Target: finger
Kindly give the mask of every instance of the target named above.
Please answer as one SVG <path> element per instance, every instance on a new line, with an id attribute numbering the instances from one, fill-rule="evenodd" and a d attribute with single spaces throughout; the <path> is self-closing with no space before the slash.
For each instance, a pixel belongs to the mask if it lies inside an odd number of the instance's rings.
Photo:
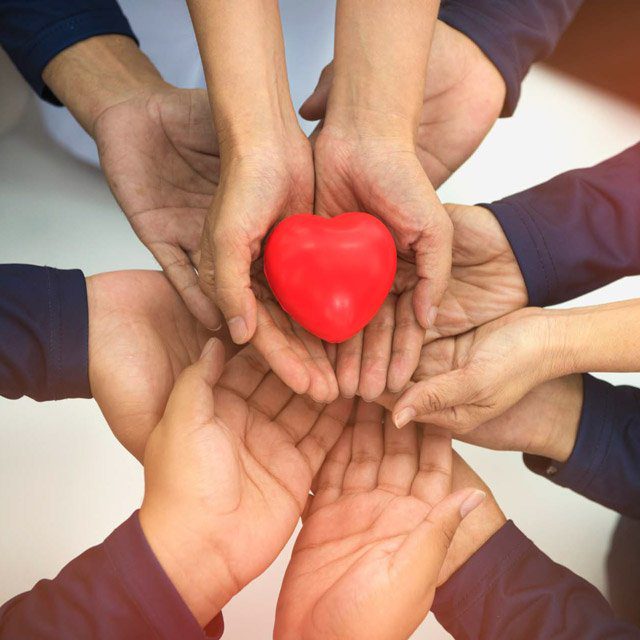
<path id="1" fill-rule="evenodd" d="M 160 265 L 169 280 L 181 297 L 185 305 L 198 321 L 211 331 L 215 331 L 220 328 L 222 321 L 222 316 L 213 302 L 199 287 L 198 276 L 188 256 L 180 247 L 161 242 L 148 244 L 150 250 Z"/>
<path id="2" fill-rule="evenodd" d="M 385 411 L 384 424 L 384 452 L 378 475 L 378 488 L 400 496 L 410 495 L 411 488 L 418 469 L 419 456 L 418 435 L 415 424 L 408 425 L 405 429 L 399 430 L 395 428 L 389 413 Z"/>
<path id="3" fill-rule="evenodd" d="M 414 291 L 413 302 L 415 315 L 424 329 L 428 329 L 435 324 L 439 306 L 447 287 L 451 271 L 453 230 L 451 221 L 438 200 L 435 205 L 441 212 L 437 212 L 437 219 L 431 227 L 425 231 L 414 245 L 417 275 L 420 279 Z"/>
<path id="4" fill-rule="evenodd" d="M 302 118 L 306 120 L 313 121 L 318 120 L 324 117 L 329 93 L 333 79 L 333 64 L 331 63 L 324 67 L 320 75 L 318 83 L 313 92 L 305 101 L 299 109 L 299 113 Z"/>
<path id="5" fill-rule="evenodd" d="M 361 330 L 357 335 L 338 345 L 337 350 L 337 354 L 336 373 L 341 396 L 348 398 L 354 397 L 358 389 L 361 364 L 361 360 L 364 334 Z"/>
<path id="6" fill-rule="evenodd" d="M 384 451 L 383 428 L 382 422 L 383 418 L 383 409 L 375 403 L 367 403 L 359 401 L 356 414 L 356 419 L 353 431 L 351 459 L 345 475 L 343 489 L 343 493 L 355 493 L 371 491 L 376 488 L 379 470 Z"/>
<path id="7" fill-rule="evenodd" d="M 270 372 L 265 376 L 251 396 L 250 395 L 246 403 L 272 420 L 280 413 L 294 395 L 290 388 L 274 373 Z"/>
<path id="8" fill-rule="evenodd" d="M 296 393 L 301 394 L 305 393 L 309 390 L 311 378 L 306 366 L 281 330 L 261 303 L 258 307 L 258 317 L 256 330 L 252 342 L 256 349 L 260 352 L 274 372 Z"/>
<path id="9" fill-rule="evenodd" d="M 324 343 L 324 347 L 331 367 L 334 372 L 335 372 L 337 360 L 337 345 L 332 343 Z"/>
<path id="10" fill-rule="evenodd" d="M 353 427 L 348 426 L 343 431 L 340 437 L 325 459 L 317 477 L 314 499 L 309 511 L 309 515 L 323 507 L 336 501 L 342 494 L 344 477 L 351 458 L 351 451 L 353 431 Z"/>
<path id="11" fill-rule="evenodd" d="M 427 433 L 423 433 L 418 464 L 418 471 L 414 478 L 411 488 L 411 495 L 432 506 L 450 493 L 452 483 L 453 455 L 450 436 L 444 436 Z"/>
<path id="12" fill-rule="evenodd" d="M 323 410 L 309 433 L 302 438 L 297 447 L 300 452 L 306 459 L 314 476 L 318 472 L 329 452 L 339 439 L 346 425 L 351 409 L 352 400 L 338 399 Z"/>
<path id="13" fill-rule="evenodd" d="M 414 310 L 412 296 L 408 294 L 402 294 L 399 299 L 396 308 L 395 328 L 387 382 L 388 389 L 393 392 L 400 392 L 406 387 L 419 364 L 425 331 L 417 320 Z"/>
<path id="14" fill-rule="evenodd" d="M 225 367 L 219 383 L 220 386 L 240 396 L 246 401 L 258 387 L 262 381 L 271 371 L 271 369 L 266 361 L 262 356 L 252 345 L 244 348 L 232 358 L 228 362 Z"/>
<path id="15" fill-rule="evenodd" d="M 224 348 L 221 342 L 213 337 L 205 345 L 198 361 L 184 370 L 179 376 L 168 401 L 162 421 L 175 428 L 185 428 L 201 425 L 214 418 L 214 400 L 213 389 L 220 377 L 224 366 Z"/>
<path id="16" fill-rule="evenodd" d="M 393 410 L 393 418 L 397 427 L 401 428 L 411 420 L 431 423 L 437 426 L 455 428 L 455 409 L 460 405 L 464 405 L 475 391 L 475 382 L 465 369 L 457 369 L 417 383 L 408 388 L 401 396 Z"/>
<path id="17" fill-rule="evenodd" d="M 244 344 L 252 338 L 256 329 L 257 315 L 255 296 L 251 288 L 250 273 L 252 258 L 250 247 L 238 234 L 238 229 L 230 229 L 222 225 L 218 225 L 214 228 L 213 237 L 208 237 L 207 226 L 203 236 L 201 261 L 199 270 L 200 284 L 204 291 L 215 300 L 227 322 L 232 339 L 236 344 Z"/>
<path id="18" fill-rule="evenodd" d="M 395 312 L 394 297 L 388 296 L 384 303 L 372 321 L 365 327 L 363 342 L 358 393 L 364 400 L 371 401 L 378 397 L 386 387 L 387 377 L 391 354 L 395 322 Z"/>
<path id="19" fill-rule="evenodd" d="M 463 519 L 483 502 L 486 493 L 476 489 L 464 489 L 442 499 L 428 514 L 424 521 L 409 534 L 398 550 L 392 562 L 393 575 L 405 582 L 405 589 L 412 593 L 414 588 L 417 594 L 424 594 L 424 597 L 430 597 L 437 583 L 439 574 L 454 536 Z M 408 585 L 406 581 L 413 583 Z"/>
<path id="20" fill-rule="evenodd" d="M 311 387 L 309 392 L 316 401 L 327 402 L 332 402 L 338 397 L 339 393 L 338 385 L 334 369 L 331 364 L 327 353 L 321 340 L 311 334 L 296 323 L 292 322 L 293 330 L 302 344 L 307 354 L 309 361 L 313 366 Z M 316 393 L 314 393 L 314 383 L 317 378 L 319 383 Z"/>

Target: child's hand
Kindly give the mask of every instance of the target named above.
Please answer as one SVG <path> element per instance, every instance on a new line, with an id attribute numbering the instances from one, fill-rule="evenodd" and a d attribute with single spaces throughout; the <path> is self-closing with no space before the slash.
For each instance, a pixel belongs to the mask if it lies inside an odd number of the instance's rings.
<path id="1" fill-rule="evenodd" d="M 163 417 L 149 439 L 145 454 L 145 496 L 140 512 L 140 523 L 152 549 L 171 580 L 201 625 L 208 623 L 233 596 L 268 567 L 289 539 L 306 504 L 312 479 L 319 469 L 327 453 L 338 439 L 351 411 L 351 401 L 340 400 L 330 405 L 319 405 L 302 396 L 297 396 L 271 372 L 266 364 L 252 347 L 243 350 L 223 368 L 224 354 L 220 341 L 211 340 L 205 347 L 201 358 L 180 375 L 171 395 Z"/>
<path id="2" fill-rule="evenodd" d="M 421 436 L 413 424 L 401 431 L 396 430 L 387 414 L 378 405 L 360 403 L 354 427 L 348 427 L 327 458 L 315 483 L 315 495 L 311 500 L 283 584 L 278 603 L 275 632 L 276 639 L 315 640 L 334 640 L 352 638 L 388 640 L 408 638 L 428 613 L 450 543 L 463 518 L 479 504 L 485 496 L 481 490 L 465 489 L 450 495 L 452 454 L 449 438 L 437 436 Z"/>

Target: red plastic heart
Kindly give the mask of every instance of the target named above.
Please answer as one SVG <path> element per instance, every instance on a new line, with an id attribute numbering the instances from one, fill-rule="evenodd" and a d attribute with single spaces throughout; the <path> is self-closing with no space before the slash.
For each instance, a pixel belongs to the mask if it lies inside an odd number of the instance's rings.
<path id="1" fill-rule="evenodd" d="M 282 307 L 293 319 L 310 332 L 328 342 L 340 343 L 355 335 L 371 321 L 389 293 L 395 276 L 397 260 L 395 243 L 387 227 L 374 216 L 360 212 L 349 212 L 329 219 L 310 214 L 298 214 L 287 218 L 276 226 L 266 243 L 264 258 L 264 270 L 271 289 Z"/>

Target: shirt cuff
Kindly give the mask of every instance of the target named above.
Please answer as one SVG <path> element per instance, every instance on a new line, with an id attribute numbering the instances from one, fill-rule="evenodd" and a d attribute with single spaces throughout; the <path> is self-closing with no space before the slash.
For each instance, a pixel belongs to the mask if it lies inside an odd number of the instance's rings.
<path id="1" fill-rule="evenodd" d="M 458 2 L 454 0 L 450 0 L 442 4 L 439 15 L 439 19 L 471 39 L 491 61 L 501 74 L 506 84 L 506 95 L 501 117 L 508 117 L 514 114 L 521 92 L 521 83 L 528 70 L 518 68 L 517 59 L 508 45 L 509 39 L 505 25 L 505 15 L 501 14 L 501 20 L 496 19 L 491 13 L 494 9 L 487 10 L 486 3 L 478 2 L 478 6 L 473 6 L 468 2 Z"/>
<path id="2" fill-rule="evenodd" d="M 543 234 L 536 220 L 535 212 L 530 211 L 524 204 L 515 202 L 515 195 L 510 198 L 489 204 L 483 203 L 478 205 L 490 210 L 494 214 L 507 238 L 515 256 L 527 288 L 529 306 L 545 306 L 552 303 L 560 286 L 558 274 L 554 261 Z"/>
<path id="3" fill-rule="evenodd" d="M 614 415 L 615 409 L 614 398 L 615 386 L 584 373 L 583 378 L 584 397 L 575 446 L 566 463 L 559 463 L 544 457 L 523 453 L 523 460 L 528 469 L 537 474 L 545 476 L 559 485 L 583 494 L 601 470 L 602 466 L 609 451 L 614 430 Z"/>
<path id="4" fill-rule="evenodd" d="M 159 638 L 188 640 L 189 638 L 219 640 L 224 630 L 222 614 L 218 615 L 203 631 L 153 553 L 143 533 L 137 511 L 105 540 L 105 549 L 125 590 Z"/>
<path id="5" fill-rule="evenodd" d="M 49 350 L 47 362 L 48 397 L 57 400 L 68 398 L 91 398 L 88 369 L 88 310 L 86 282 L 81 270 L 63 270 L 46 268 L 47 281 L 50 336 Z"/>
<path id="6" fill-rule="evenodd" d="M 433 612 L 440 623 L 447 629 L 452 628 L 458 619 L 463 619 L 466 613 L 485 597 L 511 568 L 533 547 L 533 543 L 509 520 L 449 578 L 446 583 L 437 589 L 432 608 Z"/>
<path id="7" fill-rule="evenodd" d="M 95 36 L 113 34 L 128 36 L 138 42 L 125 16 L 114 2 L 112 8 L 95 9 L 64 18 L 49 25 L 40 31 L 16 53 L 12 57 L 19 70 L 37 94 L 45 100 L 60 107 L 60 102 L 42 80 L 42 73 L 47 64 L 63 50 L 79 42 Z"/>

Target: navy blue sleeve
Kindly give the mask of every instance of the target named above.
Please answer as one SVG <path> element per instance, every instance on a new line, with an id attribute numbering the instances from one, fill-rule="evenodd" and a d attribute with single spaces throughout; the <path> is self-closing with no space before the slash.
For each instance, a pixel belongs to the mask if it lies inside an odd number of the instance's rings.
<path id="1" fill-rule="evenodd" d="M 523 638 L 530 640 L 615 640 L 640 638 L 640 629 L 616 619 L 604 597 L 590 584 L 564 567 L 555 563 L 541 551 L 509 521 L 472 556 L 436 593 L 432 609 L 438 620 L 456 640 L 501 640 Z"/>
<path id="2" fill-rule="evenodd" d="M 10 264 L 0 266 L 0 395 L 12 399 L 27 396 L 39 401 L 78 397 L 91 398 L 88 371 L 88 310 L 85 278 L 80 270 L 60 270 L 52 268 Z"/>
<path id="3" fill-rule="evenodd" d="M 531 306 L 545 306 L 569 300 L 628 275 L 640 275 L 640 143 L 622 153 L 594 167 L 566 172 L 545 183 L 491 204 L 482 205 L 492 211 L 501 225 L 511 245 L 525 281 Z"/>
<path id="4" fill-rule="evenodd" d="M 86 640 L 143 640 L 148 638 L 156 640 L 202 640 L 206 638 L 219 639 L 223 631 L 222 615 L 217 616 L 203 631 L 160 565 L 145 538 L 136 512 L 101 544 L 88 550 L 68 564 L 53 580 L 41 580 L 30 591 L 15 597 L 0 608 L 0 640 L 30 639 L 47 640 Z"/>
<path id="5" fill-rule="evenodd" d="M 546 458 L 524 454 L 524 461 L 529 469 L 548 478 L 555 483 L 573 490 L 594 501 L 633 518 L 640 518 L 640 389 L 628 386 L 615 386 L 586 374 L 582 376 L 584 381 L 584 400 L 574 449 L 566 463 L 560 464 Z"/>
<path id="6" fill-rule="evenodd" d="M 110 34 L 120 34 L 136 39 L 116 0 L 0 0 L 0 44 L 6 51 L 20 72 L 38 95 L 57 106 L 61 104 L 45 85 L 42 79 L 42 72 L 48 63 L 60 52 L 76 43 L 94 36 Z"/>
<path id="7" fill-rule="evenodd" d="M 507 90 L 502 117 L 513 115 L 519 99 L 521 84 L 533 63 L 550 56 L 562 35 L 585 0 L 443 0 L 439 18 L 474 41 L 499 70 L 505 81 Z"/>

